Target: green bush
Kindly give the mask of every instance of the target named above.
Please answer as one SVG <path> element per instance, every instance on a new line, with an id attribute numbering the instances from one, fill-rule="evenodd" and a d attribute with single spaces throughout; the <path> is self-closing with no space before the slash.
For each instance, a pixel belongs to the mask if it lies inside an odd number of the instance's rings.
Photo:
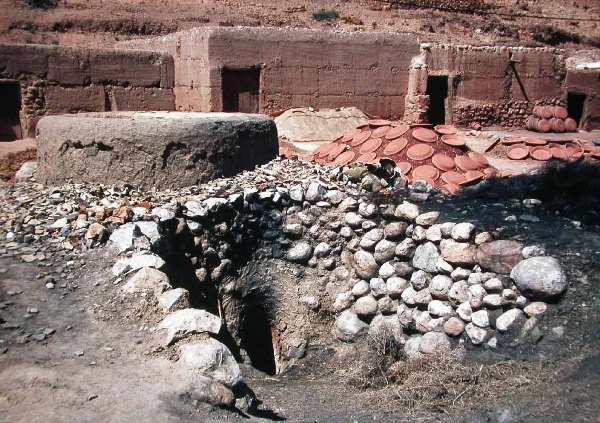
<path id="1" fill-rule="evenodd" d="M 38 9 L 48 9 L 52 8 L 57 7 L 58 3 L 58 0 L 23 0 L 26 5 L 31 8 Z"/>
<path id="2" fill-rule="evenodd" d="M 321 11 L 314 12 L 312 16 L 313 20 L 318 21 L 333 21 L 339 19 L 340 16 L 339 13 L 333 10 L 325 11 L 327 10 L 319 10 Z"/>

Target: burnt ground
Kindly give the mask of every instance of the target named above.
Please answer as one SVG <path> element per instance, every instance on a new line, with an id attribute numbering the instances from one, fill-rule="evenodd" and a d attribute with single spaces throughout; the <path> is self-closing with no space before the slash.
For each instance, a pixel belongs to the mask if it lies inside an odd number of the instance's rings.
<path id="1" fill-rule="evenodd" d="M 297 422 L 388 421 L 595 421 L 600 410 L 600 229 L 592 226 L 577 228 L 573 221 L 543 210 L 526 210 L 517 202 L 461 199 L 427 203 L 422 208 L 442 210 L 441 220 L 471 220 L 505 238 L 518 239 L 527 244 L 541 244 L 562 262 L 571 283 L 565 297 L 540 318 L 541 338 L 529 339 L 517 345 L 503 344 L 496 350 L 480 347 L 468 350 L 462 363 L 443 358 L 429 366 L 406 367 L 405 385 L 393 382 L 365 389 L 356 387 L 355 378 L 360 356 L 352 345 L 312 345 L 305 359 L 279 376 L 267 376 L 246 367 L 245 372 L 249 384 L 263 402 L 264 413 L 250 419 L 259 421 L 282 420 Z M 113 254 L 105 247 L 78 256 L 67 279 L 58 281 L 55 289 L 49 290 L 37 276 L 64 264 L 60 262 L 25 263 L 16 257 L 0 259 L 0 315 L 2 322 L 0 335 L 0 420 L 13 422 L 112 421 L 214 421 L 247 420 L 244 416 L 226 410 L 215 410 L 193 403 L 186 394 L 191 375 L 181 370 L 161 346 L 162 337 L 147 330 L 161 317 L 143 302 L 123 300 L 110 275 Z M 44 341 L 26 340 L 23 333 L 40 333 L 45 327 L 57 331 Z M 540 222 L 503 220 L 509 215 L 521 216 L 525 213 L 536 216 Z M 560 337 L 551 329 L 564 326 L 564 334 Z M 39 313 L 28 313 L 33 306 Z"/>

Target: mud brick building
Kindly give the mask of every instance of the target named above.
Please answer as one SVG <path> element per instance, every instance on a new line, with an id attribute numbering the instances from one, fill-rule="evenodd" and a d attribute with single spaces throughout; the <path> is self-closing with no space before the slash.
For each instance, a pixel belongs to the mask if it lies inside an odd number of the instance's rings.
<path id="1" fill-rule="evenodd" d="M 116 43 L 115 49 L 97 50 L 31 45 L 0 45 L 0 97 L 4 99 L 0 111 L 1 138 L 33 134 L 36 122 L 42 115 L 83 111 L 145 110 L 170 110 L 212 112 L 276 113 L 292 107 L 330 108 L 355 106 L 370 114 L 413 122 L 450 123 L 464 126 L 476 121 L 485 126 L 521 126 L 536 104 L 564 104 L 584 129 L 600 128 L 600 69 L 585 64 L 600 62 L 600 52 L 574 52 L 553 48 L 495 47 L 423 44 L 414 35 L 390 33 L 361 33 L 294 29 L 233 27 L 207 27 L 178 32 L 167 36 Z"/>

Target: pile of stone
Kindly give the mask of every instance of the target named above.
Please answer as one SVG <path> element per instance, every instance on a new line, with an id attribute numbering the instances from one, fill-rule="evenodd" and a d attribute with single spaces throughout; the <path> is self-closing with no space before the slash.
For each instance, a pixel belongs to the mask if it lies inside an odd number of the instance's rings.
<path id="1" fill-rule="evenodd" d="M 494 345 L 501 334 L 516 331 L 522 334 L 535 328 L 536 318 L 548 308 L 544 301 L 560 296 L 569 285 L 558 262 L 536 246 L 524 247 L 515 241 L 493 240 L 489 232 L 480 232 L 471 222 L 444 222 L 438 211 L 424 212 L 418 204 L 435 195 L 426 185 L 397 191 L 394 196 L 371 201 L 360 183 L 344 176 L 344 170 L 288 160 L 275 160 L 255 170 L 207 184 L 172 191 L 152 192 L 79 185 L 50 190 L 34 184 L 15 185 L 3 191 L 5 213 L 0 218 L 3 239 L 0 254 L 20 256 L 24 261 L 39 261 L 68 252 L 69 257 L 107 241 L 117 247 L 118 256 L 112 271 L 124 294 L 156 299 L 161 310 L 168 314 L 156 329 L 166 331 L 166 344 L 178 344 L 181 364 L 201 371 L 230 404 L 242 384 L 240 369 L 227 347 L 209 335 L 219 334 L 223 321 L 208 311 L 190 308 L 189 293 L 166 275 L 175 251 L 188 259 L 199 284 L 219 288 L 225 281 L 237 277 L 250 261 L 270 260 L 300 269 L 311 269 L 323 278 L 314 291 L 296 298 L 307 314 L 336 315 L 330 322 L 333 338 L 343 342 L 353 342 L 368 334 L 374 337 L 383 326 L 391 329 L 410 357 L 447 350 L 461 342 Z M 186 343 L 189 334 L 206 334 L 205 338 Z"/>

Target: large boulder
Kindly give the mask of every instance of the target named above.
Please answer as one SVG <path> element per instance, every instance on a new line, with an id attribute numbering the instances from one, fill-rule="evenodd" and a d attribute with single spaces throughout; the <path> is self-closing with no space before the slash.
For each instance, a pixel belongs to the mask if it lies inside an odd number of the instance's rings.
<path id="1" fill-rule="evenodd" d="M 37 179 L 46 184 L 60 184 L 68 181 L 112 184 L 125 183 L 141 187 L 174 188 L 195 185 L 223 176 L 230 176 L 268 161 L 275 157 L 278 150 L 277 131 L 273 120 L 266 116 L 245 114 L 162 112 L 106 112 L 67 115 L 47 116 L 41 119 L 37 126 L 38 170 Z"/>
<path id="2" fill-rule="evenodd" d="M 219 333 L 221 326 L 221 322 L 220 318 L 204 310 L 188 308 L 186 309 L 178 310 L 164 318 L 156 329 L 167 331 L 167 338 L 166 343 L 170 344 L 176 335 L 180 334 L 201 333 L 206 332 L 215 334 Z"/>
<path id="3" fill-rule="evenodd" d="M 345 342 L 353 342 L 369 328 L 369 325 L 358 318 L 357 314 L 350 310 L 346 310 L 338 316 L 333 329 L 334 336 L 338 339 Z"/>
<path id="4" fill-rule="evenodd" d="M 504 274 L 510 273 L 514 266 L 522 260 L 522 244 L 518 242 L 509 240 L 498 240 L 481 244 L 477 250 L 476 259 L 479 265 L 484 269 L 492 272 Z"/>
<path id="5" fill-rule="evenodd" d="M 190 368 L 200 370 L 203 374 L 212 378 L 230 388 L 235 386 L 242 381 L 242 374 L 239 366 L 232 354 L 226 346 L 215 339 L 209 338 L 202 340 L 180 346 L 180 356 L 179 361 L 186 365 Z"/>
<path id="6" fill-rule="evenodd" d="M 517 287 L 527 296 L 532 299 L 543 300 L 555 298 L 565 292 L 568 286 L 568 282 L 558 260 L 552 257 L 533 257 L 522 261 L 513 268 L 510 275 L 514 280 Z"/>

